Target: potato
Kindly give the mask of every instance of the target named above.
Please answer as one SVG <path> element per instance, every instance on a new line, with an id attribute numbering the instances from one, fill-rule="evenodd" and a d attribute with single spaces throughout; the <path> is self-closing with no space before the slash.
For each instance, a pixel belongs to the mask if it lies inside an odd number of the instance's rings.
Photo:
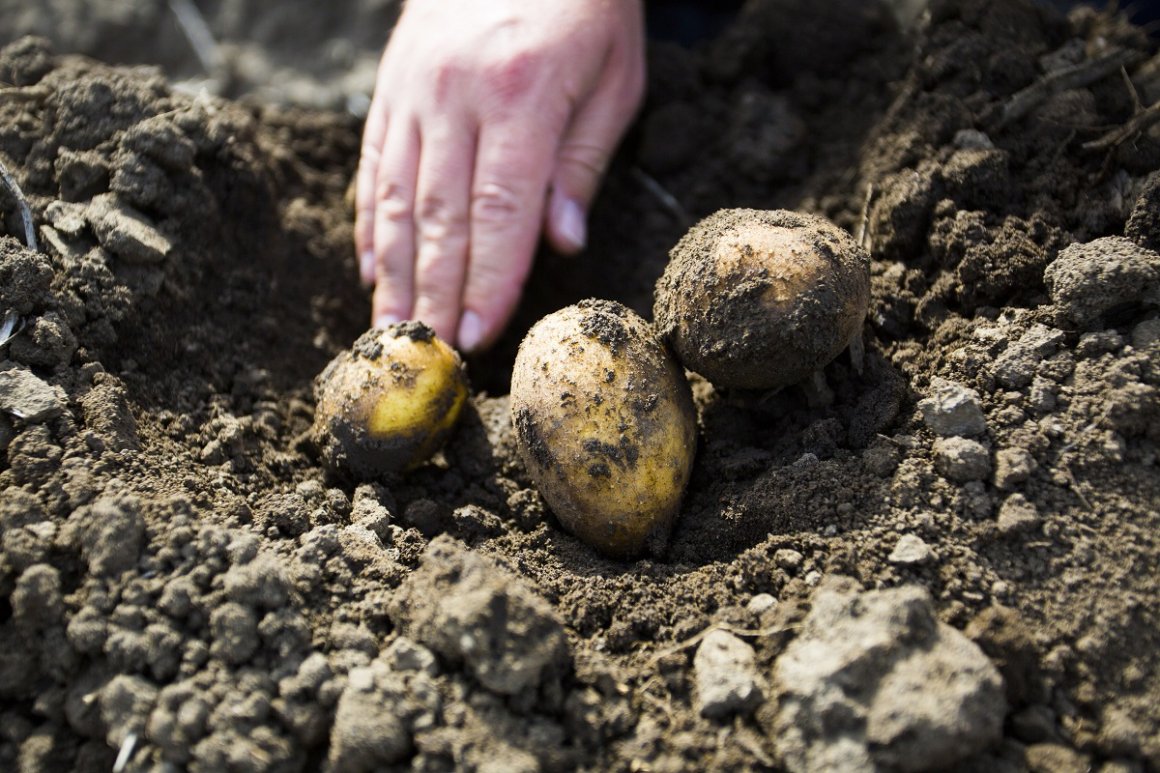
<path id="1" fill-rule="evenodd" d="M 421 322 L 403 322 L 381 330 L 369 330 L 357 339 L 352 348 L 333 359 L 315 381 L 316 409 L 313 433 L 324 463 L 331 469 L 348 473 L 361 480 L 412 469 L 431 456 L 450 435 L 469 392 L 465 370 L 457 353 Z"/>
<path id="2" fill-rule="evenodd" d="M 511 388 L 511 411 L 520 456 L 539 490 L 563 526 L 580 539 L 609 556 L 628 557 L 664 540 L 678 511 L 696 451 L 696 418 L 689 387 L 683 372 L 645 321 L 623 305 L 610 301 L 588 300 L 552 313 L 535 324 L 520 345 L 514 366 Z"/>
<path id="3" fill-rule="evenodd" d="M 684 365 L 720 387 L 771 389 L 799 382 L 834 359 L 860 332 L 869 302 L 869 255 L 844 231 L 820 217 L 781 210 L 726 209 L 709 216 L 692 228 L 672 250 L 670 261 L 656 288 L 654 311 L 655 322 Z"/>

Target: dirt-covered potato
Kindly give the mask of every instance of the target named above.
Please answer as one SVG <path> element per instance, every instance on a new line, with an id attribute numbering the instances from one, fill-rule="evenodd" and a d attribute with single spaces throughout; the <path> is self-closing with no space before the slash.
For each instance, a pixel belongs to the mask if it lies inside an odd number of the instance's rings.
<path id="1" fill-rule="evenodd" d="M 469 392 L 465 370 L 457 353 L 421 322 L 405 322 L 380 330 L 369 330 L 358 338 L 350 351 L 339 354 L 315 380 L 316 409 L 313 433 L 325 464 L 333 470 L 344 471 L 362 480 L 410 469 L 427 459 L 443 444 L 453 428 Z"/>
<path id="2" fill-rule="evenodd" d="M 696 418 L 685 374 L 643 319 L 622 305 L 611 301 L 588 300 L 558 311 L 540 320 L 523 339 L 515 362 L 511 387 L 511 411 L 521 458 L 543 496 L 565 528 L 606 555 L 629 557 L 667 536 L 689 479 L 696 448 Z"/>
<path id="3" fill-rule="evenodd" d="M 844 230 L 821 218 L 783 210 L 728 209 L 719 211 L 694 226 L 671 251 L 670 261 L 656 288 L 654 314 L 657 325 L 685 366 L 721 387 L 771 389 L 797 383 L 835 358 L 860 331 L 869 302 L 869 256 Z"/>

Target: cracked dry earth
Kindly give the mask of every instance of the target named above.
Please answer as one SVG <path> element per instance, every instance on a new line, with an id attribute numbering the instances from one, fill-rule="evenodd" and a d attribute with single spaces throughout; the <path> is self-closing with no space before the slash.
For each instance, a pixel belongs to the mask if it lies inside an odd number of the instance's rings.
<path id="1" fill-rule="evenodd" d="M 403 478 L 355 483 L 329 478 L 308 442 L 314 376 L 361 332 L 369 311 L 353 265 L 348 185 L 357 158 L 359 122 L 348 114 L 228 100 L 176 88 L 157 69 L 106 65 L 59 53 L 45 39 L 21 38 L 0 49 L 0 158 L 27 199 L 37 247 L 29 246 L 17 196 L 0 192 L 0 375 L 0 770 L 177 770 L 775 770 L 1146 771 L 1160 769 L 1160 466 L 1160 136 L 1148 110 L 1160 97 L 1157 45 L 1123 19 L 1083 9 L 1065 17 L 1024 0 L 936 0 L 908 33 L 876 3 L 750 2 L 721 36 L 692 48 L 651 44 L 649 100 L 614 166 L 593 217 L 590 249 L 577 260 L 541 255 L 520 316 L 494 353 L 469 363 L 474 392 L 469 414 L 440 456 Z M 826 389 L 754 395 L 717 391 L 694 377 L 700 445 L 690 485 L 667 548 L 634 563 L 603 559 L 563 531 L 517 462 L 506 394 L 515 344 L 541 314 L 588 296 L 620 300 L 646 316 L 669 250 L 692 223 L 722 207 L 788 208 L 825 216 L 866 243 L 874 263 L 861 373 L 843 355 L 825 369 Z"/>

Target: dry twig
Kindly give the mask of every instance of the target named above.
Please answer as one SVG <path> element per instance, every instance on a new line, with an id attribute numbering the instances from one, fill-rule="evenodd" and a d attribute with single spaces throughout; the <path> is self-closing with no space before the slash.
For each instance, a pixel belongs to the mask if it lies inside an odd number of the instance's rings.
<path id="1" fill-rule="evenodd" d="M 1100 57 L 1049 73 L 1036 82 L 1014 94 L 1002 108 L 997 124 L 1000 128 L 1023 117 L 1051 97 L 1066 90 L 1084 87 L 1100 80 L 1109 75 L 1138 61 L 1142 56 L 1139 52 L 1120 48 Z"/>
<path id="2" fill-rule="evenodd" d="M 1123 125 L 1094 140 L 1084 143 L 1081 147 L 1085 150 L 1107 150 L 1116 147 L 1146 131 L 1153 125 L 1160 122 L 1160 100 L 1151 105 L 1138 111 Z"/>

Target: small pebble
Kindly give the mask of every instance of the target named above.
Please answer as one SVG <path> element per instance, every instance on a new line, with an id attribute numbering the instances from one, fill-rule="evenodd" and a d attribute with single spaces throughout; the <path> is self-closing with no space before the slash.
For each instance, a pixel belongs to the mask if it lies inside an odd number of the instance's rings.
<path id="1" fill-rule="evenodd" d="M 914 534 L 906 534 L 898 540 L 888 559 L 893 564 L 904 566 L 915 566 L 927 563 L 934 558 L 934 553 L 924 540 Z"/>

